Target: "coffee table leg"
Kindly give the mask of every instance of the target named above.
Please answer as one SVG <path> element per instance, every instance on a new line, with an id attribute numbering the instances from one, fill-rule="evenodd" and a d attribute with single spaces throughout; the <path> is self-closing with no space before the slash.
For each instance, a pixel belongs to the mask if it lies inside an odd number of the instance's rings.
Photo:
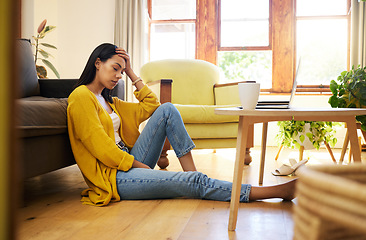
<path id="1" fill-rule="evenodd" d="M 263 184 L 264 168 L 265 161 L 266 145 L 267 138 L 268 122 L 263 122 L 262 136 L 261 151 L 260 171 L 259 178 L 259 185 L 261 185 Z"/>
<path id="2" fill-rule="evenodd" d="M 361 157 L 359 144 L 357 134 L 357 126 L 354 117 L 352 117 L 350 121 L 347 122 L 347 128 L 350 144 L 352 150 L 351 155 L 352 153 L 354 162 L 361 162 Z"/>
<path id="3" fill-rule="evenodd" d="M 229 231 L 234 231 L 236 228 L 237 217 L 240 198 L 241 186 L 243 172 L 244 162 L 243 160 L 245 156 L 247 139 L 248 130 L 249 124 L 248 117 L 239 116 L 239 121 L 237 141 L 236 156 L 235 162 L 233 181 L 231 198 L 230 207 L 229 226 L 228 227 Z"/>

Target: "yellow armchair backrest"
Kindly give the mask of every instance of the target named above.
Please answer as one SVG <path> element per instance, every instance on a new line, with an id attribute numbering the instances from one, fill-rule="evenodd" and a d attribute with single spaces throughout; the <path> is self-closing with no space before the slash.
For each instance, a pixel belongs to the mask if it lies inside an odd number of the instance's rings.
<path id="1" fill-rule="evenodd" d="M 201 105 L 214 105 L 214 97 L 213 86 L 215 83 L 219 83 L 220 74 L 219 73 L 219 68 L 215 65 L 202 60 L 196 60 L 170 59 L 166 60 L 153 61 L 143 65 L 140 71 L 141 78 L 147 83 L 162 79 L 172 79 L 172 103 L 178 104 Z"/>

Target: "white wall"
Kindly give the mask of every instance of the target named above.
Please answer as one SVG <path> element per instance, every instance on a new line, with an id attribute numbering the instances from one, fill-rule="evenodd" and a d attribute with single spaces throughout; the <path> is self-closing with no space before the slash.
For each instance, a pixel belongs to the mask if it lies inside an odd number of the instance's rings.
<path id="1" fill-rule="evenodd" d="M 102 43 L 107 42 L 113 43 L 114 39 L 114 30 L 115 0 L 22 0 L 22 38 L 30 38 L 36 34 L 37 29 L 42 20 L 47 18 L 47 25 L 55 25 L 56 29 L 44 38 L 44 42 L 55 45 L 58 49 L 48 51 L 55 57 L 48 59 L 53 63 L 60 74 L 61 78 L 79 78 L 82 71 L 90 54 L 95 47 Z M 56 78 L 51 70 L 48 70 L 49 78 Z"/>

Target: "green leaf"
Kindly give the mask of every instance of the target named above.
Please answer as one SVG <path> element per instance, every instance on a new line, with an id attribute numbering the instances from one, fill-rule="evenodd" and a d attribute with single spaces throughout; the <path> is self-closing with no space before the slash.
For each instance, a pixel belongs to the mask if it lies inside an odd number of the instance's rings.
<path id="1" fill-rule="evenodd" d="M 331 96 L 329 99 L 328 103 L 332 106 L 330 107 L 336 108 L 338 105 L 338 98 L 335 96 Z"/>
<path id="2" fill-rule="evenodd" d="M 305 138 L 305 136 L 304 135 L 300 135 L 299 138 L 302 143 L 304 142 Z"/>
<path id="3" fill-rule="evenodd" d="M 50 32 L 56 28 L 56 26 L 47 26 L 41 31 L 40 35 L 43 34 L 44 35 Z"/>
<path id="4" fill-rule="evenodd" d="M 335 82 L 337 81 L 331 80 L 330 85 L 330 89 L 334 96 L 335 95 L 337 94 L 338 84 Z"/>
<path id="5" fill-rule="evenodd" d="M 307 131 L 306 136 L 310 139 L 308 140 L 312 141 L 313 135 L 312 133 L 308 132 Z"/>
<path id="6" fill-rule="evenodd" d="M 53 45 L 45 43 L 41 43 L 39 44 L 49 48 L 57 49 L 58 48 Z"/>
<path id="7" fill-rule="evenodd" d="M 60 76 L 58 72 L 55 67 L 54 67 L 52 63 L 45 59 L 42 59 L 42 62 L 54 72 L 58 79 L 59 78 L 60 80 Z"/>
<path id="8" fill-rule="evenodd" d="M 361 130 L 364 131 L 366 131 L 366 125 L 364 124 L 361 125 Z"/>
<path id="9" fill-rule="evenodd" d="M 41 49 L 37 50 L 40 52 L 43 57 L 47 58 L 51 55 L 49 53 Z"/>

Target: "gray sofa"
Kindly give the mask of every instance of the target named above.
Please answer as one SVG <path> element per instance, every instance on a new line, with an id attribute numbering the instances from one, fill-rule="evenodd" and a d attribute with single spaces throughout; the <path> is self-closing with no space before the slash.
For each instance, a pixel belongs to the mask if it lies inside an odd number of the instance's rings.
<path id="1" fill-rule="evenodd" d="M 19 74 L 20 98 L 16 100 L 17 126 L 20 138 L 20 171 L 23 180 L 32 177 L 75 164 L 75 161 L 72 153 L 67 131 L 67 98 L 73 89 L 78 79 L 38 79 L 37 76 L 30 41 L 26 39 L 20 39 L 16 41 L 20 56 Z M 120 81 L 111 94 L 124 100 L 124 82 Z"/>

